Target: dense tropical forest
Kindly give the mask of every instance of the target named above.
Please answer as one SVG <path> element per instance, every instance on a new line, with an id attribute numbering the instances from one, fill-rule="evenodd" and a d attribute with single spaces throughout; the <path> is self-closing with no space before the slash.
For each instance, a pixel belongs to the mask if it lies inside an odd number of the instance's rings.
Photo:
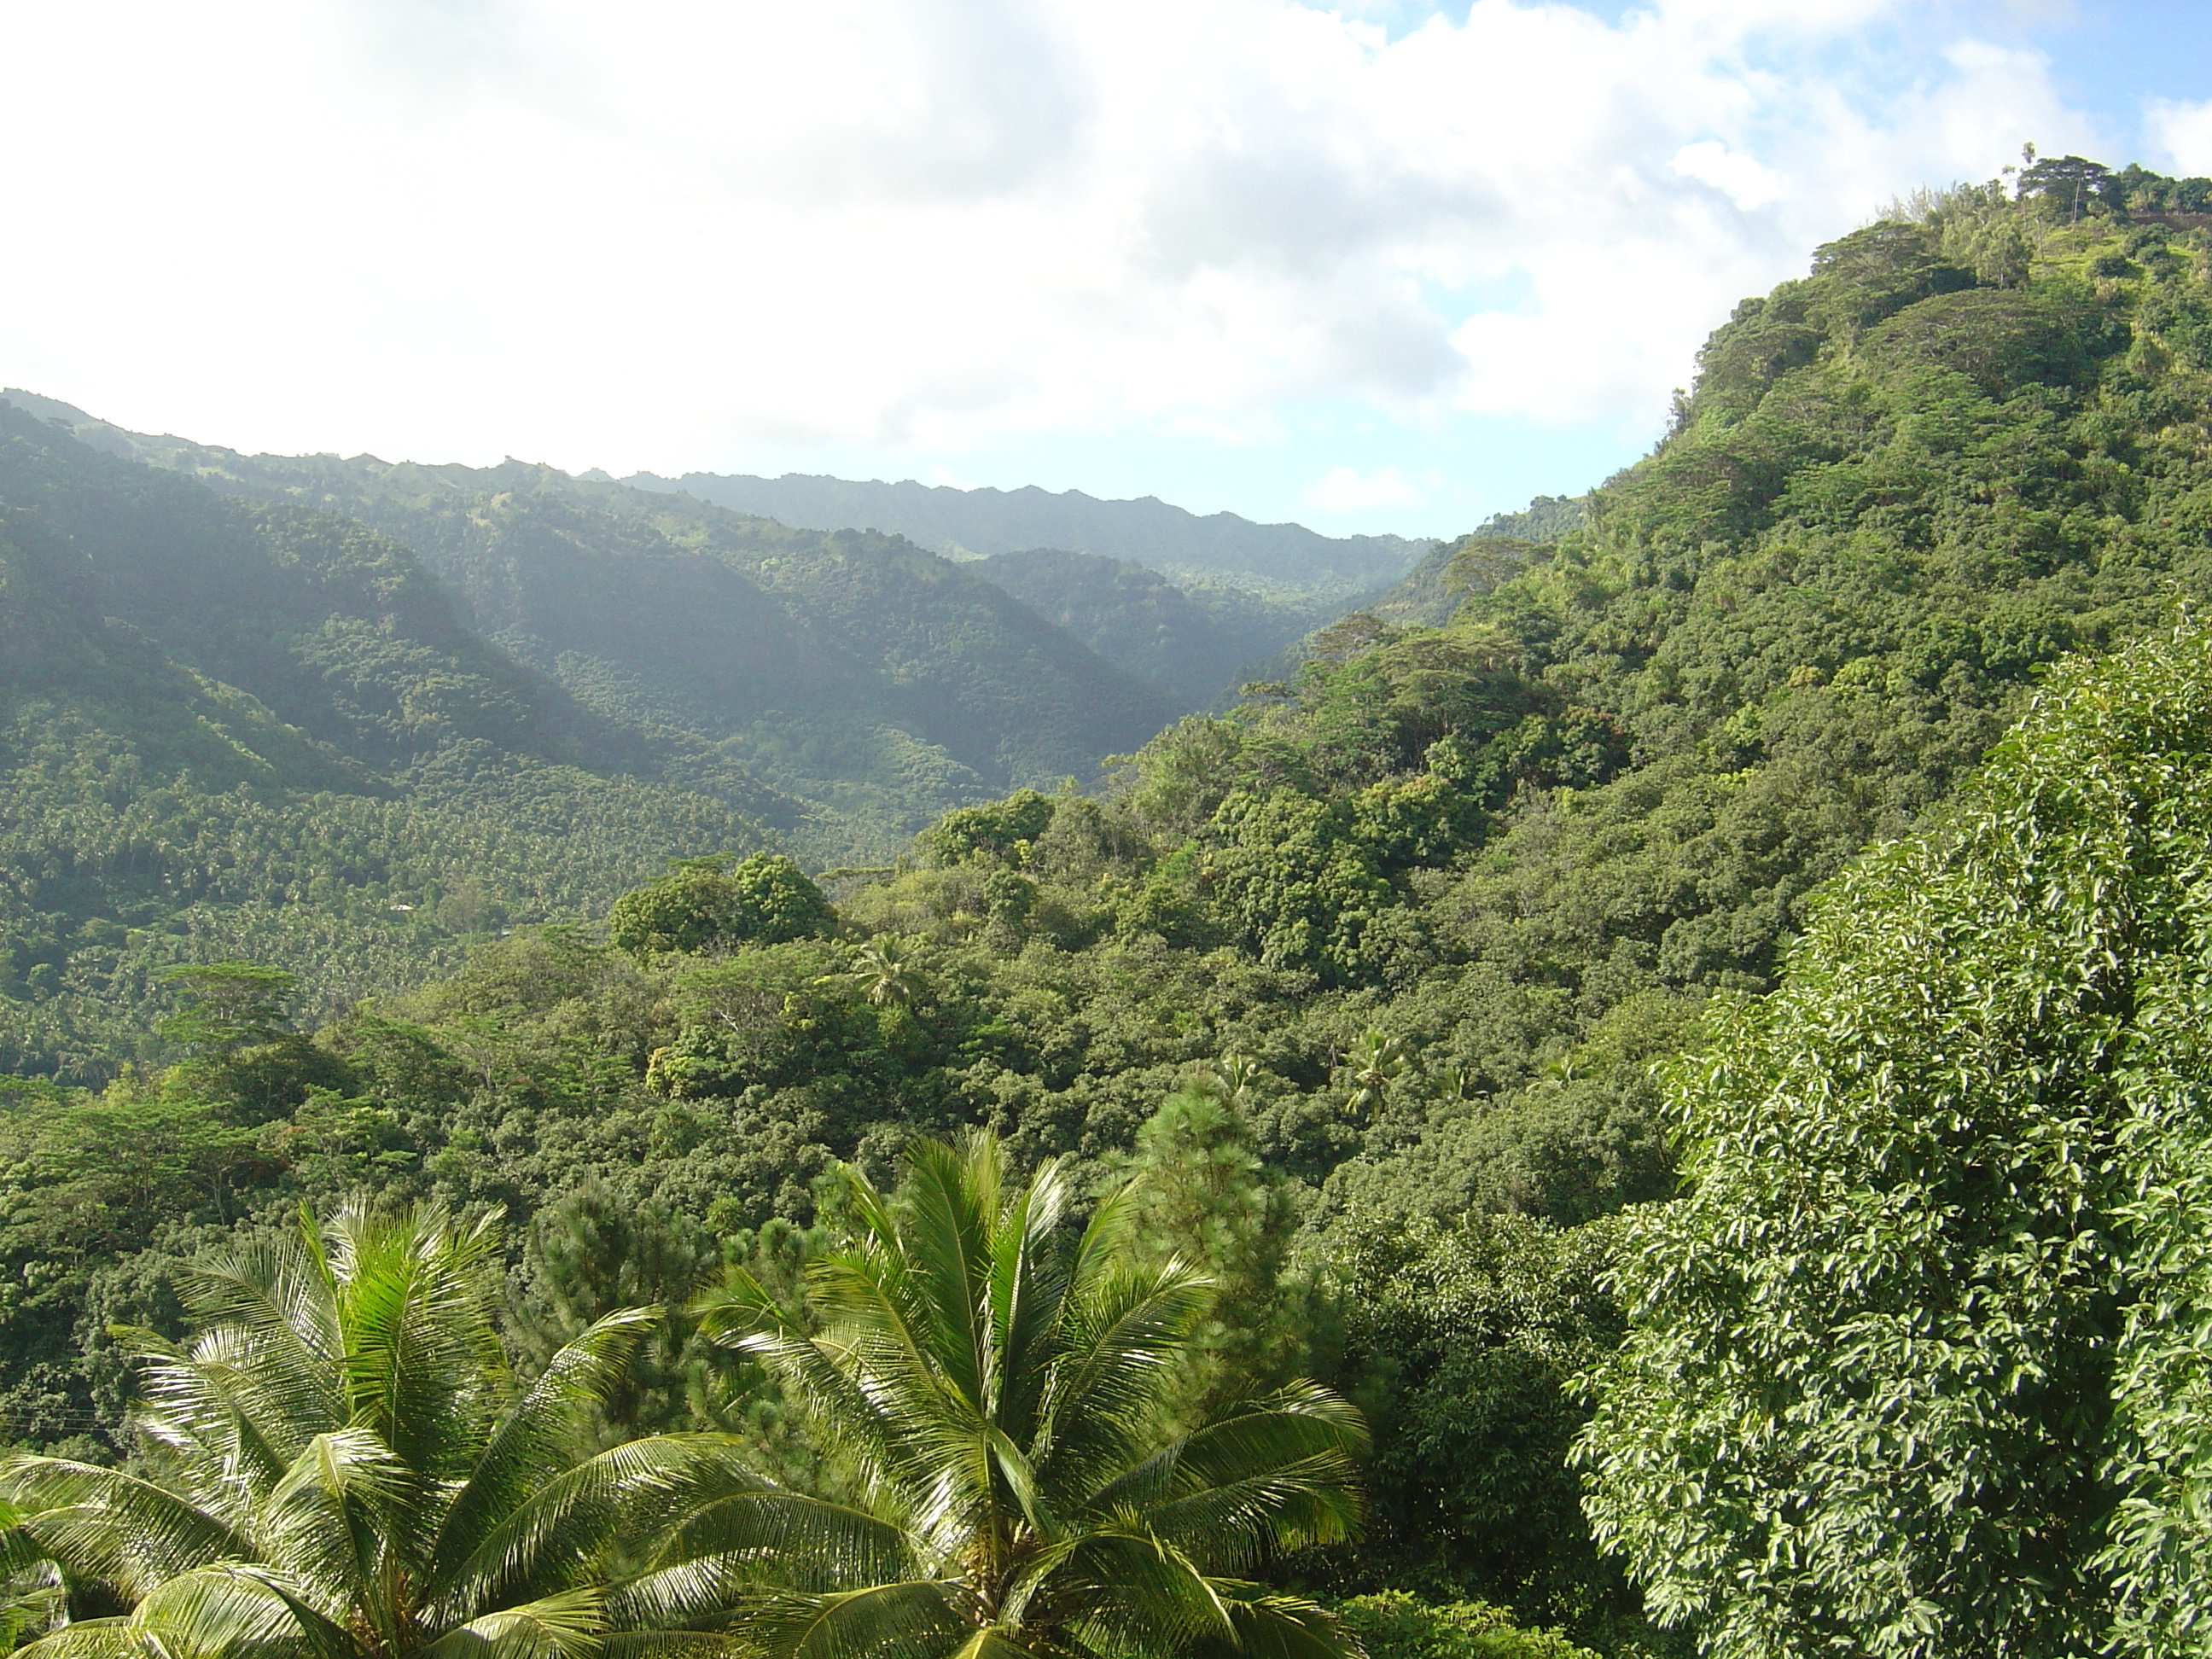
<path id="1" fill-rule="evenodd" d="M 1654 453 L 1582 499 L 1543 501 L 1435 554 L 1216 708 L 1167 722 L 1090 782 L 1001 769 L 879 866 L 832 868 L 798 836 L 769 741 L 716 750 L 648 693 L 597 692 L 536 568 L 702 549 L 840 641 L 839 581 L 910 584 L 1060 641 L 1071 719 L 1101 715 L 1084 689 L 1140 684 L 1012 598 L 1003 613 L 907 544 L 800 533 L 560 474 L 244 458 L 1 410 L 14 1069 L 0 1122 L 0 1427 L 29 1454 L 0 1467 L 17 1634 L 70 1647 L 345 1653 L 697 1646 L 780 1655 L 1717 1656 L 2200 1654 L 2212 1623 L 2207 1002 L 2212 687 L 2212 185 L 2064 158 L 1900 203 L 1717 328 Z M 1143 574 L 1097 561 L 1061 575 L 1194 631 Z M 334 979 L 273 945 L 319 927 Z M 985 733 L 994 658 L 979 644 L 970 709 Z"/>

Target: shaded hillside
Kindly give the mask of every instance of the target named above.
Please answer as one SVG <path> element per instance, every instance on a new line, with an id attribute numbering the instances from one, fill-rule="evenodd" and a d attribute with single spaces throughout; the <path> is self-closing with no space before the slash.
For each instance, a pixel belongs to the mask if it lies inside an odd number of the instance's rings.
<path id="1" fill-rule="evenodd" d="M 693 472 L 672 480 L 641 473 L 627 481 L 648 489 L 681 491 L 732 509 L 823 530 L 860 526 L 902 535 L 942 554 L 986 556 L 1047 546 L 1132 562 L 1183 580 L 1213 580 L 1280 593 L 1338 593 L 1391 580 L 1420 556 L 1428 543 L 1392 536 L 1331 538 L 1296 524 L 1261 525 L 1225 512 L 1202 517 L 1152 498 L 1102 501 L 1076 490 L 1054 494 L 1032 486 L 1012 491 L 844 480 L 791 473 L 776 479 Z"/>
<path id="2" fill-rule="evenodd" d="M 1209 707 L 1236 686 L 1247 665 L 1273 653 L 1336 611 L 1337 601 L 1272 599 L 1231 587 L 1195 585 L 1179 586 L 1145 566 L 1099 556 L 1041 549 L 994 556 L 969 567 L 1139 679 L 1164 689 L 1182 711 Z"/>
<path id="3" fill-rule="evenodd" d="M 982 579 L 899 538 L 853 531 L 825 535 L 736 514 L 681 495 L 652 493 L 513 461 L 489 469 L 386 463 L 370 458 L 247 456 L 181 440 L 126 434 L 71 413 L 87 438 L 193 475 L 216 489 L 352 514 L 416 550 L 483 635 L 604 717 L 664 732 L 671 775 L 715 790 L 718 767 L 753 788 L 763 781 L 800 804 L 773 825 L 817 862 L 884 858 L 937 812 L 1019 785 L 1095 775 L 1100 757 L 1140 744 L 1173 714 L 1170 703 Z"/>
<path id="4" fill-rule="evenodd" d="M 588 915 L 672 855 L 761 845 L 763 830 L 724 804 L 620 774 L 593 757 L 619 738 L 462 626 L 436 582 L 407 550 L 356 523 L 299 507 L 227 500 L 190 481 L 92 450 L 21 410 L 0 406 L 0 1054 L 8 1066 L 102 1074 L 152 1043 L 153 975 L 166 963 L 246 955 L 299 971 L 324 1009 L 413 981 L 457 960 L 461 940 L 504 926 Z"/>

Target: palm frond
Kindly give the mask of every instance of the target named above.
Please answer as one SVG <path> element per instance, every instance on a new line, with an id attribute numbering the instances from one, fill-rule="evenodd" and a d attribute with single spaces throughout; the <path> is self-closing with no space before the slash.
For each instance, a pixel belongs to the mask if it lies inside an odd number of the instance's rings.
<path id="1" fill-rule="evenodd" d="M 517 1598 L 549 1596 L 568 1588 L 617 1540 L 647 1553 L 682 1530 L 707 1506 L 763 1483 L 743 1467 L 741 1443 L 718 1434 L 654 1436 L 615 1446 L 551 1478 L 473 1537 L 456 1533 L 451 1539 L 456 1555 L 440 1560 L 435 1575 L 424 1587 L 425 1605 L 442 1622 L 459 1622 Z"/>
<path id="2" fill-rule="evenodd" d="M 18 1455 L 0 1460 L 0 1495 L 25 1512 L 22 1529 L 74 1577 L 112 1582 L 126 1595 L 137 1595 L 176 1573 L 252 1553 L 248 1541 L 223 1520 L 157 1486 L 120 1472 L 67 1460 Z"/>
<path id="3" fill-rule="evenodd" d="M 295 1613 L 305 1598 L 276 1595 L 264 1577 L 241 1570 L 238 1563 L 222 1563 L 173 1576 L 142 1597 L 129 1617 L 128 1626 L 146 1652 L 168 1659 L 227 1659 L 231 1656 L 276 1659 L 338 1659 L 313 1637 Z M 320 1620 L 318 1633 L 328 1624 Z"/>
<path id="4" fill-rule="evenodd" d="M 9 1659 L 160 1659 L 159 1656 L 149 1654 L 125 1618 L 76 1620 L 14 1650 Z"/>
<path id="5" fill-rule="evenodd" d="M 410 1484 L 410 1473 L 371 1431 L 357 1427 L 315 1437 L 270 1491 L 262 1503 L 255 1532 L 265 1554 L 281 1561 L 301 1583 L 313 1586 L 327 1601 L 382 1607 L 384 1599 L 374 1595 L 386 1517 Z"/>
<path id="6" fill-rule="evenodd" d="M 1269 1556 L 1310 1546 L 1345 1542 L 1356 1534 L 1362 1512 L 1352 1483 L 1356 1467 L 1340 1453 L 1328 1453 L 1281 1466 L 1153 1506 L 1146 1511 L 1146 1521 L 1161 1536 L 1174 1540 L 1210 1570 L 1248 1569 Z"/>
<path id="7" fill-rule="evenodd" d="M 756 1577 L 788 1588 L 823 1592 L 909 1576 L 919 1565 L 913 1540 L 898 1527 L 858 1509 L 765 1484 L 758 1490 L 738 1492 L 703 1506 L 672 1540 L 672 1552 L 685 1556 L 726 1555 L 747 1558 L 756 1564 Z"/>
<path id="8" fill-rule="evenodd" d="M 1079 1589 L 1082 1611 L 1070 1621 L 1089 1643 L 1111 1652 L 1176 1653 L 1205 1643 L 1234 1643 L 1228 1608 L 1206 1574 L 1182 1551 L 1129 1517 L 1116 1526 L 1092 1530 L 1075 1541 L 1054 1587 Z"/>
<path id="9" fill-rule="evenodd" d="M 327 1226 L 337 1298 L 349 1421 L 373 1429 L 407 1466 L 423 1476 L 464 1474 L 481 1448 L 484 1427 L 481 1401 L 506 1380 L 495 1326 L 491 1217 L 462 1227 L 429 1209 L 383 1215 L 349 1205 Z"/>
<path id="10" fill-rule="evenodd" d="M 988 1407 L 991 1418 L 1000 1430 L 1027 1444 L 1035 1434 L 1049 1381 L 1051 1359 L 1059 1349 L 1067 1275 L 1055 1243 L 1070 1197 L 1068 1180 L 1059 1160 L 1048 1160 L 1008 1206 L 994 1233 L 988 1290 L 990 1334 L 995 1364 Z"/>
<path id="11" fill-rule="evenodd" d="M 837 1594 L 811 1595 L 787 1593 L 765 1595 L 741 1605 L 727 1626 L 740 1649 L 761 1659 L 944 1659 L 966 1642 L 974 1627 L 949 1605 L 950 1587 L 934 1579 L 878 1584 Z"/>
<path id="12" fill-rule="evenodd" d="M 307 1240 L 295 1237 L 258 1240 L 204 1257 L 181 1275 L 180 1294 L 206 1333 L 189 1352 L 140 1349 L 143 1356 L 202 1371 L 226 1361 L 224 1402 L 251 1417 L 278 1467 L 294 1456 L 312 1435 L 343 1425 L 349 1414 L 343 1390 L 336 1287 L 319 1250 L 313 1245 L 311 1222 Z M 179 1385 L 192 1387 L 203 1378 L 177 1376 Z M 211 1341 L 226 1349 L 222 1355 L 210 1351 Z"/>
<path id="13" fill-rule="evenodd" d="M 1173 1377 L 1169 1369 L 1210 1297 L 1213 1282 L 1194 1267 L 1172 1261 L 1150 1271 L 1124 1266 L 1095 1275 L 1082 1296 L 1067 1299 L 1066 1349 L 1054 1361 L 1040 1413 L 1041 1422 L 1034 1452 L 1042 1479 L 1055 1492 L 1080 1496 L 1142 1454 Z"/>
<path id="14" fill-rule="evenodd" d="M 614 1631 L 602 1638 L 599 1659 L 726 1659 L 732 1651 L 732 1639 L 720 1632 L 676 1629 L 642 1629 L 635 1631 Z"/>
<path id="15" fill-rule="evenodd" d="M 1364 1652 L 1357 1638 L 1328 1610 L 1305 1598 L 1266 1591 L 1259 1585 L 1234 1583 L 1218 1579 L 1213 1582 L 1228 1613 L 1235 1636 L 1234 1650 L 1240 1659 L 1364 1659 Z"/>
<path id="16" fill-rule="evenodd" d="M 552 1480 L 571 1468 L 575 1425 L 590 1407 L 603 1401 L 622 1375 L 642 1336 L 659 1316 L 654 1309 L 621 1310 L 598 1321 L 559 1351 L 493 1435 L 446 1510 L 430 1555 L 441 1566 L 458 1569 L 474 1556 L 481 1540 Z"/>
<path id="17" fill-rule="evenodd" d="M 978 1630 L 951 1656 L 950 1659 L 1043 1659 L 1037 1651 L 1021 1644 L 1006 1630 L 998 1626 L 986 1626 Z"/>
<path id="18" fill-rule="evenodd" d="M 910 1274 L 922 1316 L 919 1331 L 939 1373 L 979 1419 L 990 1415 L 994 1360 L 989 1304 L 1002 1178 L 996 1138 L 971 1137 L 957 1148 L 940 1142 L 918 1141 L 908 1149 L 908 1173 L 897 1207 L 899 1251 Z"/>
<path id="19" fill-rule="evenodd" d="M 595 1659 L 606 1626 L 603 1598 L 598 1589 L 580 1587 L 489 1613 L 449 1631 L 422 1650 L 423 1659 Z"/>

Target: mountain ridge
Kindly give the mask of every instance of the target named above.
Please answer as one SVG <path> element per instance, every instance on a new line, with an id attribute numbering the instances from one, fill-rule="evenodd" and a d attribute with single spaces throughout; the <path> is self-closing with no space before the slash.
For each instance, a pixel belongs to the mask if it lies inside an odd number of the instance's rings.
<path id="1" fill-rule="evenodd" d="M 1015 786 L 1093 775 L 1103 756 L 1134 748 L 1174 716 L 1173 703 L 982 577 L 895 535 L 803 530 L 697 500 L 514 460 L 489 468 L 331 456 L 256 456 L 173 436 L 133 434 L 52 400 L 7 393 L 110 451 L 191 476 L 219 492 L 355 516 L 416 550 L 483 635 L 600 716 L 664 732 L 696 788 L 754 802 L 781 795 L 796 805 L 769 822 L 816 864 L 866 862 L 893 856 L 915 830 L 943 811 Z"/>
<path id="2" fill-rule="evenodd" d="M 1030 484 L 1013 490 L 843 479 L 789 472 L 776 478 L 693 471 L 672 478 L 641 471 L 623 481 L 641 488 L 687 493 L 733 510 L 760 514 L 786 524 L 819 530 L 866 526 L 907 538 L 942 555 L 975 558 L 1044 549 L 1107 556 L 1136 562 L 1174 578 L 1208 580 L 1270 591 L 1284 588 L 1342 592 L 1370 586 L 1403 572 L 1431 546 L 1431 540 L 1386 535 L 1331 538 L 1296 523 L 1261 524 L 1225 511 L 1201 516 L 1151 495 L 1127 500 L 1097 498 L 1079 490 L 1052 492 Z"/>

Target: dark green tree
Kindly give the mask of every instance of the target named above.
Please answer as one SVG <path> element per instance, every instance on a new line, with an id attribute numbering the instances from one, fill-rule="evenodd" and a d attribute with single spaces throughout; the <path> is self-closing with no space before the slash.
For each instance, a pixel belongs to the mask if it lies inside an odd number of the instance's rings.
<path id="1" fill-rule="evenodd" d="M 689 1401 L 705 1357 L 694 1351 L 692 1322 L 681 1311 L 720 1266 L 719 1254 L 702 1228 L 659 1205 L 619 1199 L 602 1187 L 591 1184 L 541 1211 L 533 1221 L 526 1256 L 527 1293 L 520 1304 L 515 1331 L 533 1362 L 540 1365 L 600 1320 L 629 1307 L 659 1306 L 672 1311 L 632 1347 L 626 1369 L 609 1385 L 597 1407 L 599 1437 L 605 1444 L 692 1425 Z"/>
<path id="2" fill-rule="evenodd" d="M 274 967 L 234 961 L 171 968 L 161 976 L 180 1006 L 156 1027 L 166 1040 L 209 1054 L 223 1054 L 245 1047 L 274 1042 L 288 1033 L 287 1007 L 298 986 L 297 975 Z"/>
<path id="3" fill-rule="evenodd" d="M 1136 1238 L 1143 1253 L 1156 1261 L 1184 1261 L 1200 1266 L 1212 1285 L 1207 1307 L 1193 1328 L 1185 1354 L 1190 1410 L 1282 1382 L 1313 1367 L 1316 1348 L 1326 1346 L 1325 1322 L 1310 1279 L 1291 1268 L 1291 1249 L 1302 1216 L 1291 1184 L 1263 1164 L 1240 1098 L 1252 1077 L 1249 1060 L 1229 1054 L 1168 1097 L 1137 1133 L 1131 1172 L 1137 1199 Z"/>
<path id="4" fill-rule="evenodd" d="M 790 859 L 779 854 L 757 854 L 730 865 L 723 859 L 678 860 L 666 877 L 616 902 L 608 918 L 610 940 L 617 946 L 642 958 L 661 953 L 725 951 L 746 944 L 780 944 L 818 932 L 830 921 L 834 913 L 820 890 Z"/>

